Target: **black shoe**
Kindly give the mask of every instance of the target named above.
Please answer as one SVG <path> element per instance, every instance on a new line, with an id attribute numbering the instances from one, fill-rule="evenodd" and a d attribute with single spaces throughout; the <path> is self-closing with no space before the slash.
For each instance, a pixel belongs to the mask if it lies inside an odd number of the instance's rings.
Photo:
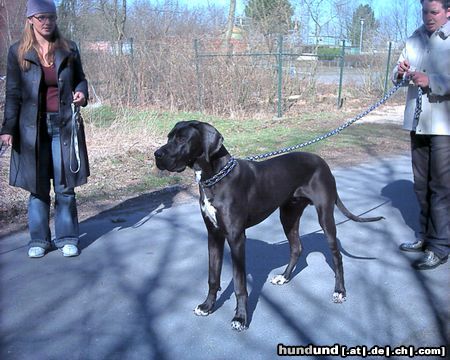
<path id="1" fill-rule="evenodd" d="M 424 241 L 422 240 L 417 240 L 416 242 L 410 243 L 403 243 L 399 246 L 400 250 L 411 252 L 422 252 L 423 250 Z"/>
<path id="2" fill-rule="evenodd" d="M 423 258 L 413 263 L 412 265 L 415 269 L 420 270 L 426 270 L 433 269 L 437 267 L 442 264 L 446 263 L 448 259 L 448 255 L 442 259 L 435 255 L 433 251 L 427 250 L 426 250 Z"/>

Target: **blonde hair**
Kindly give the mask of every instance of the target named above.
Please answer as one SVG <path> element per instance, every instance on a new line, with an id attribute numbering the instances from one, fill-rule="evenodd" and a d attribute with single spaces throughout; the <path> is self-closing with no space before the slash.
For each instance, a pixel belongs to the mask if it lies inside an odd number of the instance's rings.
<path id="1" fill-rule="evenodd" d="M 32 24 L 31 25 L 27 19 L 25 26 L 21 39 L 19 43 L 18 54 L 18 59 L 19 65 L 23 71 L 29 70 L 30 66 L 30 62 L 25 59 L 25 54 L 32 49 L 36 49 L 35 50 L 41 60 L 43 60 L 49 63 L 53 62 L 55 50 L 59 48 L 69 51 L 70 48 L 67 39 L 64 38 L 57 27 L 55 27 L 52 38 L 49 45 L 49 50 L 47 54 L 45 59 L 43 59 L 42 54 L 40 53 L 36 38 L 34 32 Z"/>

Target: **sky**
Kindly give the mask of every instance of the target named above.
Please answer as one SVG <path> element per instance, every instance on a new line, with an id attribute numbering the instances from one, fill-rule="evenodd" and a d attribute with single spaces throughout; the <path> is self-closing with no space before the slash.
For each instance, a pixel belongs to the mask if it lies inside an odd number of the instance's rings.
<path id="1" fill-rule="evenodd" d="M 228 9 L 229 5 L 229 0 L 174 0 L 174 2 L 177 2 L 181 5 L 191 8 L 200 7 L 204 7 L 209 5 L 222 6 Z M 370 0 L 368 1 L 360 0 L 356 2 L 363 4 L 370 4 L 374 11 L 376 16 L 382 11 L 384 7 L 393 0 Z M 237 15 L 242 15 L 245 8 L 245 4 L 249 1 L 243 0 L 236 0 L 236 8 Z M 162 4 L 166 1 L 162 0 L 150 0 L 151 3 Z M 296 0 L 291 0 L 291 4 L 295 5 Z"/>

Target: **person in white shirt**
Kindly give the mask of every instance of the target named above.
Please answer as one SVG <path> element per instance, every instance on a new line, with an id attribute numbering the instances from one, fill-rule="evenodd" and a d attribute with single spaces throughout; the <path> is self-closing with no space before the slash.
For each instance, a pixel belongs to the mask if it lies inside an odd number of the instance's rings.
<path id="1" fill-rule="evenodd" d="M 424 251 L 424 257 L 413 263 L 413 267 L 419 270 L 433 269 L 447 261 L 449 252 L 450 222 L 450 33 L 450 0 L 421 0 L 423 24 L 408 38 L 394 71 L 394 81 L 398 82 L 407 77 L 409 81 L 404 119 L 404 128 L 410 131 L 414 188 L 420 207 L 420 228 L 416 242 L 400 244 L 400 249 L 404 251 Z"/>

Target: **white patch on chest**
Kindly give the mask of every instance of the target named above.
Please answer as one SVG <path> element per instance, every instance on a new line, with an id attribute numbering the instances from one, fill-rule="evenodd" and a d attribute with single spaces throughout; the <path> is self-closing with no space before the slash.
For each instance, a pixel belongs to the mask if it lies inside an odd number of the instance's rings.
<path id="1" fill-rule="evenodd" d="M 201 179 L 201 175 L 202 173 L 200 169 L 199 171 L 195 171 L 195 176 L 197 184 L 198 183 L 200 183 Z"/>
<path id="2" fill-rule="evenodd" d="M 201 205 L 201 209 L 204 215 L 205 216 L 209 219 L 216 228 L 218 227 L 216 213 L 217 213 L 217 209 L 212 205 L 208 198 L 204 197 Z"/>

